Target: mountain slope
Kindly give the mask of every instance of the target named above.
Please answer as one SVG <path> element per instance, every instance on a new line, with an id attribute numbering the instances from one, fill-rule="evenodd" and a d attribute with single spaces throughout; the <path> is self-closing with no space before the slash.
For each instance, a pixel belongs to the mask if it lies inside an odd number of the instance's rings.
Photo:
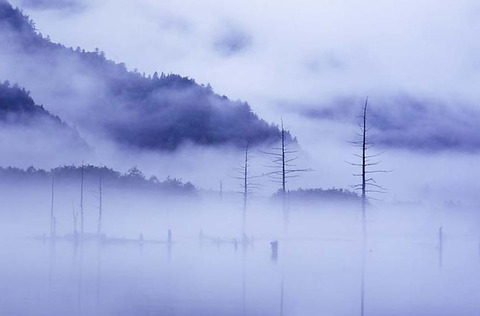
<path id="1" fill-rule="evenodd" d="M 5 81 L 4 83 L 0 83 L 0 122 L 7 124 L 32 125 L 41 120 L 59 128 L 67 130 L 68 126 L 57 117 L 52 115 L 41 106 L 35 104 L 34 100 L 30 97 L 29 92 L 15 84 L 12 87 L 9 82 Z"/>
<path id="2" fill-rule="evenodd" d="M 127 71 L 125 64 L 118 64 L 105 58 L 103 52 L 86 52 L 80 49 L 67 48 L 62 45 L 53 43 L 36 31 L 34 23 L 18 9 L 13 9 L 7 1 L 0 0 L 0 54 L 4 67 L 0 67 L 0 77 L 18 82 L 27 87 L 43 104 L 48 104 L 50 110 L 77 126 L 83 134 L 89 133 L 95 137 L 105 137 L 123 145 L 152 150 L 173 150 L 183 144 L 244 146 L 247 141 L 253 144 L 268 144 L 278 141 L 280 134 L 278 127 L 269 124 L 253 113 L 249 105 L 239 101 L 233 102 L 226 97 L 215 94 L 210 87 L 197 84 L 194 80 L 176 75 L 155 74 L 148 77 L 135 71 Z"/>
<path id="3" fill-rule="evenodd" d="M 42 107 L 36 104 L 25 89 L 21 88 L 16 85 L 10 86 L 10 83 L 6 82 L 0 84 L 0 151 L 2 154 L 0 157 L 0 162 L 8 162 L 17 161 L 27 157 L 35 157 L 41 160 L 55 161 L 55 157 L 60 157 L 64 153 L 82 154 L 88 152 L 89 147 L 76 130 L 70 127 L 58 117 L 51 114 Z"/>

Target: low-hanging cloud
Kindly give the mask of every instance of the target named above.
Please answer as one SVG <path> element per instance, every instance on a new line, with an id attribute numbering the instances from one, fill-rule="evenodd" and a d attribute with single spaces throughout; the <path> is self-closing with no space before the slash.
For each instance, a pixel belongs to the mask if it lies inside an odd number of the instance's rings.
<path id="1" fill-rule="evenodd" d="M 5 43 L 0 50 L 4 66 L 0 74 L 23 84 L 27 87 L 56 113 L 66 120 L 80 127 L 83 132 L 98 138 L 98 134 L 111 138 L 119 143 L 139 149 L 144 148 L 155 150 L 173 150 L 183 143 L 188 141 L 202 145 L 217 145 L 224 144 L 243 147 L 247 141 L 253 144 L 277 141 L 280 133 L 277 127 L 258 118 L 246 103 L 230 101 L 227 97 L 215 94 L 210 86 L 199 85 L 194 80 L 177 75 L 166 75 L 155 72 L 153 76 L 141 74 L 137 71 L 128 72 L 124 64 L 118 64 L 105 58 L 105 54 L 98 49 L 94 52 L 86 52 L 78 47 L 75 49 L 56 44 L 36 33 L 30 21 L 19 12 L 12 9 L 7 3 L 1 2 L 0 13 L 0 42 Z M 43 80 L 46 73 L 50 74 L 48 80 Z"/>
<path id="2" fill-rule="evenodd" d="M 147 1 L 135 2 L 111 1 L 84 2 L 89 9 L 72 17 L 49 11 L 34 11 L 40 30 L 50 34 L 54 39 L 73 46 L 80 45 L 91 49 L 100 45 L 111 56 L 143 71 L 163 70 L 190 75 L 202 82 L 210 82 L 220 91 L 235 98 L 242 97 L 251 101 L 287 98 L 295 99 L 308 98 L 315 100 L 344 93 L 367 94 L 367 92 L 404 90 L 411 93 L 440 95 L 446 97 L 453 97 L 459 94 L 472 97 L 476 95 L 475 84 L 478 80 L 476 56 L 480 48 L 474 38 L 480 24 L 478 19 L 479 5 L 471 0 L 437 2 L 425 0 L 415 2 L 379 1 L 358 2 L 354 1 L 321 2 L 299 1 L 285 1 L 274 5 L 268 1 L 251 3 L 224 3 L 212 0 L 200 3 L 189 0 L 170 2 Z M 215 44 L 220 30 L 228 30 L 233 24 L 236 34 L 246 34 L 253 40 L 247 55 L 234 59 L 217 54 Z M 311 64 L 330 65 L 325 67 L 304 67 Z M 248 76 L 249 80 L 237 81 Z M 82 32 L 73 32 L 81 27 Z"/>
<path id="3" fill-rule="evenodd" d="M 81 0 L 20 0 L 19 3 L 24 8 L 38 9 L 45 10 L 43 9 L 64 10 L 62 11 L 69 10 L 79 10 L 85 7 L 84 6 Z"/>
<path id="4" fill-rule="evenodd" d="M 282 104 L 293 104 L 292 108 L 301 112 L 305 110 L 304 104 L 313 105 L 319 109 L 332 107 L 338 98 L 370 96 L 372 100 L 398 99 L 397 95 L 406 94 L 417 100 L 440 100 L 428 104 L 428 108 L 437 108 L 439 103 L 454 108 L 459 104 L 466 108 L 477 109 L 479 68 L 476 56 L 480 53 L 480 46 L 475 39 L 476 30 L 480 30 L 480 5 L 470 0 L 437 2 L 425 0 L 415 2 L 379 1 L 358 2 L 345 0 L 333 2 L 287 1 L 273 5 L 269 1 L 250 3 L 224 3 L 212 0 L 200 3 L 189 0 L 170 2 L 145 1 L 135 2 L 110 0 L 101 2 L 83 1 L 86 10 L 67 16 L 57 11 L 34 9 L 34 13 L 40 31 L 50 34 L 54 40 L 73 46 L 80 46 L 90 49 L 100 46 L 113 59 L 126 62 L 129 67 L 152 73 L 156 70 L 190 75 L 200 82 L 210 82 L 216 90 L 234 99 L 239 98 L 249 101 L 260 116 L 277 121 Z M 404 105 L 388 101 L 389 108 L 394 110 Z M 457 149 L 471 147 L 471 143 L 450 146 Z"/>
<path id="5" fill-rule="evenodd" d="M 409 132 L 392 129 L 382 131 L 390 148 L 397 147 L 392 141 L 402 140 L 397 135 L 413 137 L 424 134 L 436 136 L 438 128 L 448 127 L 463 143 L 445 148 L 470 151 L 473 142 L 466 141 L 471 130 L 460 123 L 466 118 L 465 111 L 475 112 L 478 80 L 476 56 L 479 48 L 473 37 L 480 24 L 476 18 L 479 12 L 478 5 L 472 1 L 447 1 L 440 3 L 425 0 L 414 3 L 388 1 L 360 3 L 349 1 L 322 3 L 288 1 L 273 5 L 268 2 L 251 4 L 235 3 L 180 1 L 173 3 L 150 1 L 83 1 L 85 10 L 66 15 L 59 10 L 25 9 L 34 19 L 40 32 L 51 35 L 52 41 L 93 51 L 98 46 L 110 58 L 118 62 L 124 61 L 129 69 L 138 68 L 140 73 L 159 71 L 178 73 L 195 78 L 197 82 L 211 83 L 215 92 L 248 101 L 253 110 L 268 121 L 280 121 L 281 116 L 314 163 L 305 165 L 317 170 L 304 185 L 328 187 L 333 185 L 344 187 L 352 182 L 350 171 L 346 171 L 343 163 L 354 150 L 342 144 L 352 137 L 355 130 L 354 121 L 359 111 L 339 111 L 337 99 L 346 99 L 359 110 L 366 96 L 370 96 L 372 113 L 377 112 L 388 118 L 407 111 L 401 118 L 416 118 L 415 111 L 402 109 L 398 95 L 407 95 L 413 100 L 429 101 L 425 113 L 411 125 L 403 125 Z M 244 35 L 248 44 L 232 54 L 224 54 L 215 43 L 224 38 L 228 39 L 230 33 Z M 74 75 L 74 81 L 64 80 L 59 84 L 71 84 L 91 92 L 97 90 L 97 83 L 83 78 L 81 72 Z M 318 120 L 318 115 L 304 115 L 309 111 L 325 111 L 331 109 L 350 118 Z M 398 158 L 420 166 L 431 158 L 403 152 Z M 63 117 L 82 108 L 83 98 L 74 108 L 57 105 L 55 113 Z M 39 83 L 39 87 L 29 87 L 41 103 L 51 106 Z M 202 175 L 191 176 L 187 167 L 181 175 L 202 180 Z M 420 147 L 415 146 L 400 144 L 399 147 L 411 149 Z M 444 118 L 451 115 L 455 120 L 451 124 Z M 439 115 L 444 107 L 448 116 Z M 427 141 L 420 145 L 432 144 L 431 139 Z M 424 123 L 431 125 L 425 130 Z M 387 187 L 398 188 L 387 183 Z M 389 170 L 392 164 L 384 166 Z"/>
<path id="6" fill-rule="evenodd" d="M 473 152 L 480 150 L 480 139 L 475 131 L 480 123 L 480 111 L 472 104 L 452 104 L 439 99 L 419 99 L 405 94 L 374 99 L 370 103 L 367 114 L 367 123 L 370 129 L 369 134 L 376 143 L 384 147 L 403 148 L 418 151 L 433 152 L 441 150 L 447 150 Z M 355 124 L 359 122 L 361 100 L 354 97 L 337 99 L 328 104 L 320 107 L 312 106 L 306 106 L 303 115 L 310 118 Z"/>

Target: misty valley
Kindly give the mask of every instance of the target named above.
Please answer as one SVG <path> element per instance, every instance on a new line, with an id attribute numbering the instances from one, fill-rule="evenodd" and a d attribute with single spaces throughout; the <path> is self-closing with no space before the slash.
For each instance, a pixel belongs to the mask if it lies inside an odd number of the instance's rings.
<path id="1" fill-rule="evenodd" d="M 149 315 L 368 316 L 471 316 L 480 312 L 480 169 L 478 164 L 480 115 L 476 79 L 477 61 L 469 60 L 477 42 L 469 37 L 480 9 L 470 1 L 401 4 L 368 0 L 363 4 L 313 1 L 274 3 L 204 1 L 50 0 L 0 0 L 0 316 L 145 316 Z M 439 17 L 447 17 L 452 30 Z"/>
<path id="2" fill-rule="evenodd" d="M 121 183 L 102 168 L 84 167 L 83 196 L 82 191 L 82 166 L 56 170 L 53 186 L 49 175 L 27 176 L 27 172 L 2 171 L 1 234 L 2 265 L 1 282 L 2 314 L 10 315 L 310 315 L 318 313 L 332 315 L 356 315 L 361 312 L 362 270 L 361 214 L 358 200 L 316 200 L 292 199 L 289 204 L 288 232 L 284 231 L 281 200 L 256 197 L 249 202 L 244 234 L 242 234 L 242 199 L 232 192 L 197 192 L 180 183 L 165 184 L 162 188 L 141 182 L 142 175 L 133 169 L 127 176 L 135 183 Z M 363 278 L 365 315 L 423 315 L 427 313 L 469 315 L 478 310 L 479 283 L 476 275 L 480 261 L 477 233 L 478 212 L 449 205 L 436 209 L 428 209 L 421 205 L 382 204 L 369 211 L 368 227 L 369 235 Z M 81 207 L 84 213 L 83 232 L 80 223 Z M 439 228 L 443 223 L 443 239 L 439 235 Z"/>

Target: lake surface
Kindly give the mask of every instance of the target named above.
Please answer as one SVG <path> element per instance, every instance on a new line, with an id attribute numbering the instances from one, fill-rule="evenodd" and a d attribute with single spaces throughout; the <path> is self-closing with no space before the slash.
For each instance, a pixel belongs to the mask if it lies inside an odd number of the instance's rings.
<path id="1" fill-rule="evenodd" d="M 254 236 L 253 241 L 243 246 L 239 230 L 241 214 L 237 209 L 222 212 L 206 207 L 197 213 L 187 209 L 152 214 L 151 210 L 137 211 L 132 218 L 128 213 L 106 215 L 104 228 L 106 235 L 136 240 L 142 232 L 145 241 L 156 240 L 164 243 L 100 243 L 94 240 L 76 243 L 64 240 L 53 241 L 32 238 L 46 231 L 43 217 L 31 217 L 26 223 L 24 216 L 3 218 L 2 227 L 0 274 L 0 315 L 212 315 L 361 315 L 362 265 L 362 249 L 359 212 L 355 210 L 291 211 L 287 238 L 282 232 L 282 216 L 276 209 L 252 208 L 247 223 L 249 239 Z M 368 223 L 369 233 L 364 265 L 364 315 L 477 315 L 480 310 L 480 260 L 476 221 L 478 216 L 470 212 L 452 214 L 435 211 L 407 211 L 397 208 L 389 211 L 371 211 Z M 272 258 L 271 243 L 274 239 L 279 241 L 278 258 Z M 66 217 L 57 234 L 62 235 L 71 230 Z M 438 228 L 443 224 L 443 246 L 440 254 Z M 166 243 L 168 229 L 172 229 L 172 245 Z M 32 232 L 28 234 L 12 234 L 8 230 Z M 198 237 L 201 230 L 204 238 Z"/>

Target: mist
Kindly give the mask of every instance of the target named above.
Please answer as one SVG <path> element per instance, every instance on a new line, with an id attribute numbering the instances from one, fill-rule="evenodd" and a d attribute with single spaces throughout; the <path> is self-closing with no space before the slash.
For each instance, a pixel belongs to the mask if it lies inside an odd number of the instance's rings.
<path id="1" fill-rule="evenodd" d="M 305 166 L 314 169 L 304 180 L 309 186 L 330 187 L 347 187 L 354 184 L 344 161 L 350 159 L 355 150 L 344 145 L 356 132 L 357 118 L 366 95 L 371 99 L 373 138 L 382 151 L 394 151 L 412 164 L 421 164 L 425 161 L 436 161 L 437 152 L 442 156 L 459 154 L 459 159 L 474 160 L 478 149 L 476 130 L 478 115 L 474 58 L 477 47 L 470 34 L 476 27 L 476 4 L 470 1 L 432 5 L 428 0 L 416 3 L 361 5 L 351 2 L 316 4 L 286 2 L 274 7 L 267 2 L 256 5 L 253 13 L 246 9 L 248 4 L 226 6 L 212 1 L 200 5 L 187 1 L 174 4 L 160 4 L 149 1 L 134 4 L 115 1 L 55 1 L 48 4 L 12 1 L 34 18 L 38 31 L 67 46 L 94 51 L 97 47 L 116 62 L 125 62 L 127 68 L 147 75 L 156 72 L 187 74 L 206 86 L 209 82 L 217 94 L 247 101 L 254 112 L 267 121 L 278 125 L 282 117 L 288 129 L 298 139 L 304 159 L 309 159 Z M 155 173 L 161 171 L 155 164 L 166 165 L 184 178 L 185 170 L 175 168 L 176 155 L 192 157 L 184 147 L 202 153 L 205 148 L 183 143 L 174 154 L 157 155 L 153 150 L 129 151 L 130 139 L 146 139 L 151 127 L 138 134 L 126 133 L 124 126 L 132 123 L 129 118 L 139 116 L 138 126 L 160 126 L 151 114 L 118 110 L 129 106 L 130 100 L 118 99 L 114 107 L 107 106 L 111 97 L 100 74 L 92 71 L 77 57 L 62 57 L 55 59 L 62 67 L 42 67 L 44 57 L 8 53 L 2 57 L 5 78 L 19 83 L 32 93 L 35 100 L 79 130 L 80 134 L 98 153 L 89 162 L 102 164 L 112 157 L 136 157 L 122 163 L 115 158 L 115 167 L 125 171 L 134 165 L 137 155 L 154 163 L 143 166 Z M 205 188 L 217 187 L 219 180 L 199 174 L 191 174 L 197 184 Z M 209 158 L 189 164 L 200 164 L 207 170 L 215 170 L 218 159 L 209 153 Z M 162 126 L 168 124 L 167 118 L 178 127 L 178 117 L 167 112 L 158 116 Z M 401 199 L 418 199 L 416 186 Z M 428 175 L 420 179 L 419 187 L 433 186 Z M 223 158 L 223 146 L 205 150 Z M 113 123 L 121 126 L 122 133 L 111 136 Z M 416 179 L 417 167 L 401 171 Z M 161 97 L 185 100 L 190 99 L 176 93 Z M 42 73 L 51 73 L 51 81 L 39 80 Z M 385 169 L 398 170 L 398 164 L 386 163 Z M 158 131 L 161 136 L 170 133 L 168 127 Z M 80 163 L 82 159 L 66 160 L 65 164 Z M 465 172 L 477 172 L 474 165 Z M 337 115 L 324 116 L 326 110 Z M 52 168 L 57 165 L 43 165 L 38 167 Z M 227 164 L 236 165 L 235 157 Z M 32 77 L 32 68 L 38 75 Z M 448 199 L 455 199 L 455 192 Z M 394 193 L 387 198 L 394 200 Z M 470 181 L 468 187 L 476 185 Z"/>
<path id="2" fill-rule="evenodd" d="M 479 309 L 480 179 L 478 127 L 480 123 L 477 31 L 480 27 L 480 6 L 474 1 L 336 1 L 231 2 L 90 0 L 0 0 L 0 251 L 0 315 L 303 315 L 476 315 Z"/>
<path id="3" fill-rule="evenodd" d="M 269 315 L 302 315 L 315 313 L 341 315 L 360 315 L 361 269 L 360 214 L 358 202 L 318 202 L 292 199 L 289 204 L 288 237 L 284 237 L 281 202 L 257 197 L 251 199 L 248 208 L 245 234 L 248 241 L 241 238 L 242 196 L 227 192 L 220 196 L 218 191 L 179 199 L 133 188 L 120 188 L 105 180 L 103 187 L 103 208 L 102 231 L 105 239 L 99 242 L 94 239 L 73 242 L 69 239 L 75 227 L 72 212 L 80 208 L 80 176 L 66 180 L 57 177 L 55 184 L 54 213 L 56 220 L 56 242 L 48 237 L 51 190 L 49 177 L 34 184 L 1 185 L 5 198 L 1 202 L 2 264 L 2 313 L 29 315 L 148 315 L 155 313 L 170 315 L 222 315 L 226 314 Z M 430 208 L 426 205 L 378 203 L 369 209 L 368 223 L 369 239 L 365 275 L 365 315 L 401 314 L 422 315 L 426 313 L 473 315 L 478 308 L 476 297 L 478 282 L 473 276 L 478 272 L 478 214 L 475 210 L 457 206 Z M 98 212 L 98 178 L 85 172 L 83 203 L 85 215 L 85 234 L 96 235 Z M 443 225 L 444 234 L 443 255 L 438 252 L 438 228 Z M 270 242 L 279 242 L 278 254 L 273 255 Z"/>

